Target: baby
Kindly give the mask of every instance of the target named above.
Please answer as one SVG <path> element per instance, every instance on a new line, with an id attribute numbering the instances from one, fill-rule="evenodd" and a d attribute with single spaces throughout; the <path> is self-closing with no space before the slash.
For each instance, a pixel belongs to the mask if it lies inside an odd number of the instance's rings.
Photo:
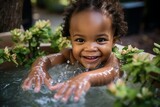
<path id="1" fill-rule="evenodd" d="M 26 90 L 30 89 L 33 83 L 35 85 L 34 90 L 35 92 L 39 92 L 42 84 L 44 84 L 51 90 L 57 90 L 57 92 L 54 96 L 55 99 L 60 99 L 65 103 L 73 93 L 75 99 L 73 100 L 78 101 L 83 92 L 87 92 L 91 86 L 100 86 L 109 84 L 113 80 L 120 75 L 119 66 L 119 61 L 112 52 L 112 49 L 117 39 L 126 34 L 127 30 L 127 24 L 124 20 L 124 16 L 123 11 L 119 2 L 119 0 L 77 0 L 73 2 L 66 10 L 63 26 L 63 30 L 62 32 L 63 36 L 67 37 L 71 40 L 72 48 L 68 48 L 63 50 L 59 53 L 46 56 L 39 58 L 33 63 L 27 78 L 23 81 L 22 88 Z M 88 72 L 84 72 L 62 83 L 57 83 L 56 85 L 52 86 L 51 82 L 52 80 L 47 70 L 52 67 L 58 64 L 67 63 L 68 62 L 73 65 L 77 62 L 88 70 Z"/>

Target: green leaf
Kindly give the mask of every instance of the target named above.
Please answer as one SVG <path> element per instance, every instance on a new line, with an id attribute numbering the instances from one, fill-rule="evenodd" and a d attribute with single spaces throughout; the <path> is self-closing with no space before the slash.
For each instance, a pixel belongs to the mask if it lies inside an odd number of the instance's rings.
<path id="1" fill-rule="evenodd" d="M 1 58 L 0 60 L 0 64 L 2 64 L 4 61 L 5 60 Z"/>
<path id="2" fill-rule="evenodd" d="M 136 89 L 128 88 L 127 93 L 128 91 L 128 95 L 126 95 L 130 98 L 128 99 L 134 100 L 136 98 L 137 94 L 137 90 Z"/>
<path id="3" fill-rule="evenodd" d="M 160 50 L 157 48 L 153 48 L 153 50 L 156 54 L 160 54 Z"/>
<path id="4" fill-rule="evenodd" d="M 38 42 L 32 42 L 31 45 L 32 47 L 36 47 L 37 43 Z"/>
<path id="5" fill-rule="evenodd" d="M 113 106 L 116 107 L 125 107 L 121 101 L 120 100 L 116 100 L 118 101 L 115 101 Z"/>
<path id="6" fill-rule="evenodd" d="M 151 66 L 146 66 L 145 69 L 148 73 L 153 72 L 160 74 L 160 68 L 153 65 Z"/>
<path id="7" fill-rule="evenodd" d="M 156 43 L 154 43 L 155 46 L 159 48 L 160 48 L 160 45 Z"/>
<path id="8" fill-rule="evenodd" d="M 132 64 L 135 66 L 140 66 L 144 63 L 142 62 L 133 62 Z"/>
<path id="9" fill-rule="evenodd" d="M 4 52 L 4 50 L 2 49 L 0 49 L 0 54 L 3 54 Z"/>
<path id="10" fill-rule="evenodd" d="M 152 59 L 153 64 L 155 64 L 155 65 L 159 63 L 160 61 L 160 56 L 157 55 L 157 56 Z"/>

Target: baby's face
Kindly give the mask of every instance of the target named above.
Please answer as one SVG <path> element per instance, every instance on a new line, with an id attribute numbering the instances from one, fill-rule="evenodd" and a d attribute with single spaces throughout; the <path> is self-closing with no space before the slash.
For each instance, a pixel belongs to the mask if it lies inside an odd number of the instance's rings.
<path id="1" fill-rule="evenodd" d="M 88 10 L 89 11 L 84 11 L 74 14 L 71 19 L 70 24 L 70 30 L 71 40 L 73 51 L 73 55 L 77 61 L 78 61 L 86 68 L 93 69 L 100 65 L 103 62 L 107 61 L 112 51 L 113 43 L 113 36 L 114 34 L 112 26 L 112 21 L 110 17 L 102 14 L 102 13 L 94 11 Z"/>

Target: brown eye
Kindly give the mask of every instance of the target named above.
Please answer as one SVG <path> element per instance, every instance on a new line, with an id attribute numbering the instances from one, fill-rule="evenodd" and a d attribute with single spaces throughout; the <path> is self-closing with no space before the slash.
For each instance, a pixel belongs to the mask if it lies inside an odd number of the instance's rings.
<path id="1" fill-rule="evenodd" d="M 80 38 L 75 39 L 76 42 L 84 42 L 84 39 Z"/>
<path id="2" fill-rule="evenodd" d="M 103 42 L 107 41 L 107 39 L 105 38 L 98 38 L 96 41 L 100 43 Z"/>

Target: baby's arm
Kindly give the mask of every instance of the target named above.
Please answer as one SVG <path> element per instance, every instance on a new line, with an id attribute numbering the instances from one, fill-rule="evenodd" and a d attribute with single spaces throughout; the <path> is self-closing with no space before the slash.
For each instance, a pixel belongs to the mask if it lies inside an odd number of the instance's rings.
<path id="1" fill-rule="evenodd" d="M 62 53 L 52 54 L 50 55 L 37 58 L 33 64 L 32 65 L 29 73 L 27 77 L 24 81 L 22 85 L 22 87 L 24 90 L 28 90 L 29 89 L 34 85 L 34 90 L 35 92 L 39 92 L 42 84 L 45 84 L 49 89 L 53 86 L 51 86 L 52 79 L 48 72 L 47 72 L 49 68 L 55 65 L 60 64 L 65 62 L 69 56 L 70 49 L 66 49 L 61 52 Z"/>
<path id="2" fill-rule="evenodd" d="M 74 98 L 75 101 L 78 101 L 83 92 L 84 92 L 88 91 L 91 86 L 95 86 L 106 85 L 115 79 L 115 77 L 121 76 L 120 75 L 119 66 L 119 62 L 117 58 L 112 54 L 110 58 L 108 60 L 104 67 L 91 71 L 82 73 L 78 75 L 63 83 L 58 84 L 54 86 L 55 87 L 51 89 L 54 90 L 58 90 L 54 97 L 55 99 L 59 99 L 62 98 L 62 101 L 66 102 L 71 95 L 73 93 L 75 97 Z"/>

